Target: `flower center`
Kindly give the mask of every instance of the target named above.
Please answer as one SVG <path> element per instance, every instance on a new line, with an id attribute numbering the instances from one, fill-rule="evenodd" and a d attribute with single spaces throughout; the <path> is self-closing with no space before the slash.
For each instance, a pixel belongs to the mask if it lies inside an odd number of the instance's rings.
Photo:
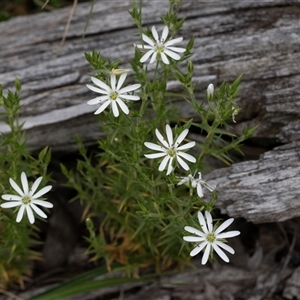
<path id="1" fill-rule="evenodd" d="M 110 95 L 110 99 L 112 100 L 116 100 L 118 97 L 118 93 L 115 91 L 113 91 Z"/>
<path id="2" fill-rule="evenodd" d="M 159 53 L 163 53 L 165 48 L 163 42 L 159 42 L 161 43 L 157 43 L 155 49 L 156 47 L 156 52 Z"/>
<path id="3" fill-rule="evenodd" d="M 210 233 L 206 235 L 206 239 L 209 243 L 213 243 L 214 242 L 216 238 L 214 234 L 215 233 Z"/>
<path id="4" fill-rule="evenodd" d="M 172 146 L 172 148 L 168 149 L 167 154 L 171 157 L 177 156 L 176 155 L 177 152 L 176 151 L 176 148 L 175 150 Z"/>
<path id="5" fill-rule="evenodd" d="M 31 203 L 31 198 L 28 196 L 24 196 L 22 199 L 23 204 L 26 204 L 24 205 L 29 204 Z"/>

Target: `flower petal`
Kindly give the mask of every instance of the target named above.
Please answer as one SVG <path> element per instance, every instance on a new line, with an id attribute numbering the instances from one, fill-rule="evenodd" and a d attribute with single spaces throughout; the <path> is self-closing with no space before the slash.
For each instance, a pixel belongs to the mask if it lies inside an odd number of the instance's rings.
<path id="1" fill-rule="evenodd" d="M 36 179 L 32 186 L 30 190 L 30 195 L 33 195 L 37 189 L 42 180 L 43 177 L 40 177 Z"/>
<path id="2" fill-rule="evenodd" d="M 205 265 L 207 263 L 211 249 L 211 244 L 209 243 L 208 242 L 204 253 L 202 259 L 201 263 L 203 264 L 201 265 Z"/>
<path id="3" fill-rule="evenodd" d="M 215 251 L 219 256 L 222 260 L 228 263 L 229 261 L 229 259 L 222 249 L 220 249 L 216 243 L 213 243 L 212 246 Z"/>
<path id="4" fill-rule="evenodd" d="M 2 195 L 2 199 L 8 201 L 12 201 L 10 200 L 15 201 L 21 201 L 22 199 L 22 197 L 17 195 L 5 194 L 6 195 Z"/>
<path id="5" fill-rule="evenodd" d="M 142 34 L 142 37 L 143 41 L 150 45 L 152 47 L 156 46 L 155 45 L 154 41 L 147 36 L 148 35 Z"/>
<path id="6" fill-rule="evenodd" d="M 19 223 L 23 217 L 24 212 L 25 208 L 25 205 L 21 205 L 17 215 L 16 222 Z"/>
<path id="7" fill-rule="evenodd" d="M 99 114 L 105 110 L 110 104 L 110 103 L 113 101 L 109 100 L 105 102 L 95 111 L 94 115 L 95 114 Z"/>
<path id="8" fill-rule="evenodd" d="M 134 85 L 130 85 L 119 90 L 119 94 L 121 94 L 136 90 L 140 88 L 141 86 L 141 84 L 132 84 Z"/>
<path id="9" fill-rule="evenodd" d="M 170 158 L 169 156 L 165 156 L 163 160 L 161 162 L 158 169 L 159 171 L 163 171 L 166 167 L 167 164 L 170 159 Z"/>
<path id="10" fill-rule="evenodd" d="M 239 235 L 241 233 L 238 231 L 228 231 L 230 232 L 226 232 L 218 234 L 217 233 L 217 238 L 224 239 L 234 237 Z"/>
<path id="11" fill-rule="evenodd" d="M 162 33 L 161 40 L 163 42 L 165 42 L 168 36 L 169 30 L 167 26 L 165 26 Z"/>
<path id="12" fill-rule="evenodd" d="M 166 155 L 165 153 L 156 153 L 152 154 L 145 154 L 144 156 L 149 159 L 154 159 L 162 157 Z"/>
<path id="13" fill-rule="evenodd" d="M 170 126 L 167 124 L 166 127 L 166 132 L 169 145 L 172 146 L 173 144 L 173 133 Z"/>
<path id="14" fill-rule="evenodd" d="M 159 37 L 156 29 L 154 25 L 151 30 L 152 32 L 153 37 L 157 42 L 159 39 Z"/>
<path id="15" fill-rule="evenodd" d="M 186 51 L 186 49 L 185 48 L 177 47 L 167 47 L 169 46 L 165 47 L 168 49 L 166 50 L 171 50 L 173 52 L 177 52 L 182 53 Z"/>
<path id="16" fill-rule="evenodd" d="M 2 203 L 0 206 L 3 208 L 10 208 L 22 205 L 22 202 L 20 201 L 10 201 L 12 202 Z"/>
<path id="17" fill-rule="evenodd" d="M 179 55 L 176 53 L 167 49 L 165 49 L 163 53 L 164 53 L 170 57 L 175 60 L 179 60 L 181 58 L 180 55 Z"/>
<path id="18" fill-rule="evenodd" d="M 40 208 L 33 204 L 30 204 L 30 206 L 39 216 L 43 218 L 47 218 L 47 216 Z"/>
<path id="19" fill-rule="evenodd" d="M 188 242 L 200 242 L 205 240 L 205 238 L 203 237 L 187 236 L 184 236 L 183 239 Z"/>
<path id="20" fill-rule="evenodd" d="M 234 218 L 231 218 L 227 220 L 218 227 L 215 231 L 215 233 L 216 235 L 224 230 L 231 225 L 234 220 Z"/>
<path id="21" fill-rule="evenodd" d="M 127 100 L 136 101 L 140 100 L 140 97 L 139 96 L 131 95 L 119 95 L 119 99 L 120 98 Z"/>
<path id="22" fill-rule="evenodd" d="M 185 230 L 190 233 L 197 235 L 201 237 L 205 237 L 205 234 L 201 231 L 193 227 L 189 226 L 185 226 L 184 229 Z"/>
<path id="23" fill-rule="evenodd" d="M 206 246 L 207 246 L 207 242 L 205 241 L 203 242 L 196 247 L 190 252 L 190 256 L 192 257 L 196 255 Z"/>
<path id="24" fill-rule="evenodd" d="M 106 84 L 102 81 L 98 79 L 95 77 L 91 77 L 91 79 L 95 85 L 99 86 L 100 88 L 104 90 L 108 93 L 111 91 L 111 88 Z M 113 75 L 112 73 L 111 76 Z"/>
<path id="25" fill-rule="evenodd" d="M 10 178 L 9 181 L 12 187 L 20 196 L 24 196 L 24 193 L 16 183 L 13 179 Z"/>
<path id="26" fill-rule="evenodd" d="M 187 135 L 189 131 L 190 130 L 186 129 L 184 130 L 183 130 L 177 138 L 175 142 L 174 146 L 177 148 L 179 145 L 184 139 Z"/>
<path id="27" fill-rule="evenodd" d="M 157 56 L 157 52 L 154 51 L 149 63 L 150 64 L 154 63 L 156 60 Z"/>
<path id="28" fill-rule="evenodd" d="M 207 227 L 206 222 L 202 213 L 203 212 L 198 211 L 198 220 L 201 227 L 204 233 L 207 234 L 208 232 L 208 231 Z"/>
<path id="29" fill-rule="evenodd" d="M 104 101 L 109 99 L 110 98 L 106 95 L 102 96 L 99 96 L 88 101 L 87 104 L 89 105 L 93 105 L 98 104 Z"/>
<path id="30" fill-rule="evenodd" d="M 204 196 L 201 184 L 197 184 L 197 193 L 200 198 L 202 198 Z"/>
<path id="31" fill-rule="evenodd" d="M 220 241 L 215 241 L 214 243 L 225 250 L 232 254 L 236 253 L 235 252 L 233 248 L 226 244 Z"/>
<path id="32" fill-rule="evenodd" d="M 116 89 L 116 75 L 114 74 L 112 74 L 111 73 L 110 78 L 111 90 L 115 91 Z M 109 92 L 110 90 L 110 89 L 108 90 Z"/>
<path id="33" fill-rule="evenodd" d="M 33 224 L 35 220 L 35 218 L 32 210 L 30 206 L 31 205 L 26 205 L 26 206 L 24 205 L 26 209 L 27 216 L 28 218 L 30 223 Z"/>
<path id="34" fill-rule="evenodd" d="M 148 51 L 141 57 L 140 62 L 142 63 L 146 62 L 153 53 L 154 55 L 154 51 L 153 49 Z"/>
<path id="35" fill-rule="evenodd" d="M 117 106 L 116 101 L 111 101 L 111 106 L 114 117 L 118 117 L 119 115 L 119 111 Z"/>
<path id="36" fill-rule="evenodd" d="M 169 149 L 171 145 L 169 145 L 167 141 L 165 139 L 161 134 L 157 128 L 155 131 L 156 136 L 159 141 L 165 148 Z"/>
<path id="37" fill-rule="evenodd" d="M 194 163 L 196 162 L 196 158 L 191 155 L 184 152 L 177 152 L 177 156 L 179 156 L 190 162 Z"/>
<path id="38" fill-rule="evenodd" d="M 41 207 L 52 208 L 53 206 L 54 205 L 50 202 L 41 200 L 32 200 L 32 202 L 33 204 L 43 206 Z"/>
<path id="39" fill-rule="evenodd" d="M 167 171 L 166 175 L 169 175 L 173 170 L 173 166 L 172 165 L 174 157 L 170 157 Z"/>
<path id="40" fill-rule="evenodd" d="M 119 98 L 117 98 L 116 101 L 120 107 L 121 109 L 126 115 L 129 114 L 129 110 L 126 104 Z"/>
<path id="41" fill-rule="evenodd" d="M 166 149 L 164 148 L 160 145 L 155 144 L 150 142 L 145 142 L 144 145 L 148 148 L 152 150 L 160 151 L 164 152 L 164 155 L 166 155 Z"/>
<path id="42" fill-rule="evenodd" d="M 126 79 L 127 75 L 127 72 L 122 74 L 121 75 L 119 78 L 117 86 L 117 90 L 120 92 L 121 92 L 120 90 L 123 84 Z"/>
<path id="43" fill-rule="evenodd" d="M 21 176 L 21 181 L 23 189 L 25 195 L 27 195 L 29 190 L 27 177 L 24 171 L 23 173 L 22 171 Z"/>
<path id="44" fill-rule="evenodd" d="M 197 144 L 193 141 L 190 142 L 185 144 L 179 147 L 177 147 L 177 150 L 184 150 L 189 149 L 195 146 Z"/>
<path id="45" fill-rule="evenodd" d="M 187 171 L 190 169 L 189 167 L 180 156 L 177 156 L 177 161 L 182 168 Z"/>
<path id="46" fill-rule="evenodd" d="M 183 39 L 183 37 L 177 37 L 179 38 L 172 39 L 168 41 L 165 43 L 164 44 L 165 47 L 167 47 L 171 45 L 173 45 L 182 41 Z"/>
<path id="47" fill-rule="evenodd" d="M 93 91 L 97 93 L 104 94 L 108 94 L 109 92 L 98 88 L 94 86 L 88 84 L 86 85 L 87 87 L 88 88 Z"/>
<path id="48" fill-rule="evenodd" d="M 208 229 L 209 232 L 212 232 L 213 231 L 212 218 L 212 217 L 210 213 L 211 212 L 205 211 L 205 216 Z"/>
<path id="49" fill-rule="evenodd" d="M 36 199 L 42 196 L 48 192 L 53 188 L 51 187 L 53 186 L 50 185 L 46 186 L 36 193 L 37 194 L 32 195 L 32 199 Z"/>
<path id="50" fill-rule="evenodd" d="M 166 55 L 165 56 L 165 51 L 160 53 L 161 57 L 162 60 L 164 64 L 168 65 L 169 63 L 169 61 Z"/>

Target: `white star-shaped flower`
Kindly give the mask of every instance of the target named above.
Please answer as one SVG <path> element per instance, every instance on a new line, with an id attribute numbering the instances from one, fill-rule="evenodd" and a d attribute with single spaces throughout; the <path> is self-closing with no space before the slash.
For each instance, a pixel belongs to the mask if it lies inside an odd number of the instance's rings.
<path id="1" fill-rule="evenodd" d="M 200 224 L 201 230 L 195 228 L 190 226 L 185 226 L 184 229 L 188 232 L 193 234 L 196 236 L 184 236 L 183 239 L 188 242 L 196 242 L 200 243 L 189 253 L 192 257 L 196 255 L 205 248 L 205 250 L 202 259 L 202 265 L 206 264 L 210 255 L 214 250 L 225 262 L 229 262 L 229 258 L 227 256 L 224 252 L 223 249 L 227 251 L 232 254 L 236 253 L 233 248 L 224 243 L 225 239 L 228 238 L 234 237 L 240 234 L 240 232 L 235 230 L 221 233 L 228 227 L 229 227 L 234 220 L 233 217 L 227 220 L 218 227 L 214 228 L 212 224 L 213 223 L 211 213 L 205 210 L 205 219 L 203 215 L 199 210 L 198 215 L 198 219 Z"/>
<path id="2" fill-rule="evenodd" d="M 33 211 L 37 213 L 41 218 L 47 218 L 47 216 L 41 209 L 36 206 L 39 205 L 48 208 L 52 208 L 53 204 L 47 201 L 41 200 L 37 198 L 39 198 L 51 190 L 52 186 L 46 186 L 36 193 L 35 193 L 38 187 L 41 182 L 43 177 L 39 177 L 33 184 L 29 190 L 28 182 L 26 174 L 22 171 L 21 177 L 21 181 L 23 190 L 18 186 L 14 180 L 10 178 L 9 180 L 12 187 L 19 195 L 6 194 L 2 195 L 2 199 L 11 202 L 3 203 L 0 206 L 3 208 L 10 208 L 20 206 L 17 216 L 16 222 L 20 222 L 23 217 L 25 209 L 30 223 L 33 224 L 35 220 L 34 216 Z"/>
<path id="3" fill-rule="evenodd" d="M 142 57 L 139 62 L 145 63 L 151 56 L 150 64 L 155 62 L 157 59 L 161 59 L 164 64 L 169 64 L 169 60 L 167 56 L 168 56 L 175 60 L 180 60 L 180 55 L 176 53 L 181 53 L 185 52 L 185 48 L 177 47 L 173 47 L 173 45 L 179 43 L 184 39 L 181 37 L 177 38 L 166 41 L 168 36 L 169 30 L 167 26 L 164 27 L 161 38 L 159 38 L 156 28 L 153 25 L 152 32 L 153 40 L 146 35 L 142 34 L 143 41 L 149 45 L 136 45 L 139 49 L 143 49 L 148 50 Z"/>
<path id="4" fill-rule="evenodd" d="M 183 145 L 179 146 L 180 143 L 184 140 L 187 135 L 189 131 L 188 129 L 183 130 L 174 142 L 173 139 L 173 133 L 170 126 L 167 123 L 166 128 L 167 140 L 162 136 L 158 129 L 155 130 L 155 135 L 156 133 L 157 138 L 161 144 L 156 144 L 149 142 L 145 142 L 144 145 L 148 148 L 152 150 L 159 151 L 160 153 L 149 154 L 145 154 L 145 157 L 152 159 L 164 157 L 159 166 L 158 170 L 163 171 L 166 167 L 168 163 L 168 167 L 166 175 L 170 174 L 174 168 L 174 165 L 177 161 L 181 167 L 187 171 L 189 167 L 183 159 L 187 160 L 190 162 L 195 163 L 196 161 L 195 157 L 184 152 L 181 150 L 186 150 L 194 147 L 196 143 L 193 141 Z"/>
<path id="5" fill-rule="evenodd" d="M 139 84 L 135 84 L 122 88 L 121 88 L 127 76 L 127 72 L 120 74 L 118 82 L 115 74 L 113 73 L 110 74 L 110 86 L 95 77 L 90 78 L 97 87 L 87 84 L 87 87 L 91 90 L 97 93 L 103 94 L 104 95 L 95 98 L 87 102 L 88 105 L 100 104 L 100 107 L 96 110 L 94 114 L 99 114 L 105 110 L 110 104 L 111 106 L 114 117 L 119 117 L 119 106 L 125 114 L 129 114 L 129 110 L 127 106 L 124 102 L 129 101 L 135 101 L 140 100 L 140 97 L 135 95 L 129 94 L 128 93 L 133 91 L 139 89 L 141 85 Z"/>
<path id="6" fill-rule="evenodd" d="M 206 187 L 208 190 L 212 192 L 215 188 L 215 186 L 213 186 L 202 180 L 201 172 L 198 172 L 199 178 L 195 178 L 195 173 L 194 176 L 190 174 L 188 176 L 184 177 L 178 177 L 181 179 L 180 182 L 177 183 L 177 185 L 181 185 L 184 184 L 191 189 L 197 188 L 197 193 L 200 198 L 201 198 L 204 196 L 202 186 Z"/>

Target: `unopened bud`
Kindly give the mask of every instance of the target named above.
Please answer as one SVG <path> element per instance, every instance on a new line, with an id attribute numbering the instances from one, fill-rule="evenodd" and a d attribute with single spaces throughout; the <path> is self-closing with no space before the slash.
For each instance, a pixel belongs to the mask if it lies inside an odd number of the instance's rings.
<path id="1" fill-rule="evenodd" d="M 207 95 L 208 99 L 209 99 L 213 98 L 214 90 L 214 85 L 213 84 L 209 84 L 207 88 Z"/>
<path id="2" fill-rule="evenodd" d="M 131 70 L 127 69 L 114 69 L 114 68 L 109 72 L 112 74 L 116 75 L 120 75 L 124 73 L 127 73 Z"/>

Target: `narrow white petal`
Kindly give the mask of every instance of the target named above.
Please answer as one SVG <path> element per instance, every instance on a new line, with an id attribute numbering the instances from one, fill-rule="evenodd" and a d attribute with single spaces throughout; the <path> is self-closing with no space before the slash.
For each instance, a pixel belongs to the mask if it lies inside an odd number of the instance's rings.
<path id="1" fill-rule="evenodd" d="M 145 154 L 144 156 L 149 159 L 154 159 L 162 157 L 166 155 L 165 153 L 156 153 L 152 154 Z"/>
<path id="2" fill-rule="evenodd" d="M 145 40 L 143 41 L 147 43 L 152 47 L 156 46 L 155 45 L 154 41 L 147 36 L 148 35 L 142 34 L 142 39 Z"/>
<path id="3" fill-rule="evenodd" d="M 203 237 L 187 236 L 184 236 L 183 239 L 188 242 L 200 242 L 205 240 L 205 238 Z"/>
<path id="4" fill-rule="evenodd" d="M 52 208 L 53 206 L 54 205 L 50 202 L 42 200 L 34 199 L 36 200 L 32 200 L 32 202 L 33 204 L 43 206 L 41 207 Z"/>
<path id="5" fill-rule="evenodd" d="M 19 195 L 24 196 L 24 193 L 16 183 L 13 179 L 10 178 L 9 181 L 12 187 Z"/>
<path id="6" fill-rule="evenodd" d="M 28 194 L 29 189 L 28 184 L 27 176 L 26 176 L 25 172 L 22 172 L 21 175 L 21 181 L 24 193 L 24 194 Z"/>
<path id="7" fill-rule="evenodd" d="M 120 107 L 122 111 L 126 114 L 129 114 L 129 110 L 126 104 L 119 98 L 117 98 L 116 101 Z"/>
<path id="8" fill-rule="evenodd" d="M 20 201 L 14 202 L 16 201 L 10 201 L 12 202 L 2 203 L 0 206 L 3 208 L 10 208 L 22 205 L 22 202 Z"/>
<path id="9" fill-rule="evenodd" d="M 177 138 L 175 142 L 175 145 L 173 145 L 177 148 L 182 141 L 184 140 L 187 135 L 189 131 L 190 130 L 187 129 L 183 130 Z"/>
<path id="10" fill-rule="evenodd" d="M 37 189 L 42 180 L 43 177 L 40 177 L 36 179 L 32 186 L 30 190 L 30 194 L 33 195 Z"/>
<path id="11" fill-rule="evenodd" d="M 212 222 L 213 222 L 212 217 L 210 213 L 211 212 L 205 211 L 205 216 L 208 229 L 209 232 L 212 232 L 213 231 L 213 227 Z"/>
<path id="12" fill-rule="evenodd" d="M 202 251 L 202 250 L 207 244 L 207 242 L 203 241 L 205 242 L 203 242 L 196 247 L 190 252 L 190 256 L 192 257 L 196 255 L 201 251 Z"/>
<path id="13" fill-rule="evenodd" d="M 111 74 L 110 77 L 111 90 L 115 91 L 116 89 L 116 75 L 115 74 Z"/>
<path id="14" fill-rule="evenodd" d="M 121 92 L 120 90 L 123 84 L 126 79 L 127 75 L 127 73 L 125 73 L 121 74 L 121 75 L 118 82 L 117 86 L 117 90 L 120 92 Z"/>
<path id="15" fill-rule="evenodd" d="M 184 150 L 189 149 L 195 146 L 197 144 L 193 141 L 190 142 L 185 144 L 181 146 L 177 147 L 177 150 Z"/>
<path id="16" fill-rule="evenodd" d="M 119 90 L 119 94 L 121 94 L 136 90 L 140 88 L 141 86 L 141 84 L 134 84 L 123 88 Z"/>
<path id="17" fill-rule="evenodd" d="M 150 64 L 154 63 L 156 60 L 157 56 L 157 52 L 154 51 L 149 63 Z"/>
<path id="18" fill-rule="evenodd" d="M 16 222 L 19 223 L 23 217 L 25 208 L 25 205 L 21 205 L 17 215 Z"/>
<path id="19" fill-rule="evenodd" d="M 201 265 L 205 265 L 207 263 L 210 253 L 211 248 L 211 244 L 209 243 L 208 242 L 204 253 L 202 259 L 201 263 L 203 264 Z"/>
<path id="20" fill-rule="evenodd" d="M 179 38 L 172 39 L 168 41 L 165 43 L 164 42 L 165 47 L 167 47 L 171 45 L 173 45 L 182 41 L 183 39 L 183 37 L 179 37 Z"/>
<path id="21" fill-rule="evenodd" d="M 196 158 L 189 154 L 182 152 L 177 152 L 177 155 L 185 159 L 185 160 L 189 160 L 187 161 L 194 163 L 196 162 Z"/>
<path id="22" fill-rule="evenodd" d="M 95 85 L 99 86 L 99 87 L 107 92 L 110 92 L 111 90 L 111 88 L 106 84 L 102 81 L 100 80 L 95 77 L 91 77 L 91 79 Z"/>
<path id="23" fill-rule="evenodd" d="M 25 206 L 26 210 L 27 216 L 29 220 L 30 223 L 33 224 L 35 220 L 35 218 L 32 210 L 30 206 L 28 205 Z"/>
<path id="24" fill-rule="evenodd" d="M 185 48 L 175 47 L 167 47 L 167 50 L 171 50 L 172 52 L 176 52 L 181 53 L 185 52 L 186 49 Z"/>
<path id="25" fill-rule="evenodd" d="M 91 85 L 87 84 L 86 86 L 88 86 L 86 87 L 93 91 L 101 94 L 108 94 L 109 92 L 105 90 L 100 89 Z"/>
<path id="26" fill-rule="evenodd" d="M 159 141 L 165 148 L 169 149 L 171 145 L 169 145 L 165 139 L 161 134 L 157 128 L 155 131 L 156 136 Z"/>
<path id="27" fill-rule="evenodd" d="M 216 235 L 224 230 L 231 225 L 234 220 L 234 218 L 231 218 L 227 220 L 216 229 L 215 232 Z"/>
<path id="28" fill-rule="evenodd" d="M 189 167 L 180 156 L 177 156 L 177 161 L 182 168 L 187 171 L 190 169 Z"/>
<path id="29" fill-rule="evenodd" d="M 165 48 L 164 53 L 170 57 L 175 60 L 179 60 L 180 59 L 180 55 L 179 55 L 176 53 L 167 49 L 166 50 Z"/>
<path id="30" fill-rule="evenodd" d="M 47 215 L 39 208 L 35 205 L 34 204 L 30 204 L 31 208 L 41 217 L 43 218 L 47 218 Z"/>
<path id="31" fill-rule="evenodd" d="M 131 95 L 119 95 L 119 99 L 120 98 L 127 100 L 136 101 L 140 100 L 140 97 L 139 96 Z"/>
<path id="32" fill-rule="evenodd" d="M 32 195 L 32 199 L 36 199 L 42 196 L 48 192 L 53 188 L 51 187 L 53 186 L 50 185 L 46 186 L 36 193 L 37 194 Z"/>
<path id="33" fill-rule="evenodd" d="M 92 99 L 87 102 L 88 105 L 93 105 L 98 104 L 104 101 L 109 100 L 109 99 L 108 95 L 104 95 L 106 96 L 100 96 Z"/>
<path id="34" fill-rule="evenodd" d="M 224 239 L 234 237 L 239 235 L 241 233 L 238 231 L 228 231 L 230 232 L 226 232 L 218 234 L 217 233 L 217 238 Z"/>
<path id="35" fill-rule="evenodd" d="M 187 232 L 197 235 L 201 237 L 205 237 L 205 234 L 201 231 L 193 227 L 189 226 L 185 226 L 184 228 Z"/>
<path id="36" fill-rule="evenodd" d="M 173 144 L 173 133 L 170 126 L 167 124 L 166 127 L 166 132 L 169 145 L 172 146 Z"/>
<path id="37" fill-rule="evenodd" d="M 140 62 L 143 63 L 147 61 L 152 54 L 154 54 L 154 51 L 152 50 L 150 50 L 147 52 L 141 57 Z"/>
<path id="38" fill-rule="evenodd" d="M 166 41 L 166 40 L 168 36 L 169 30 L 167 26 L 165 26 L 162 33 L 161 39 L 163 42 Z"/>
<path id="39" fill-rule="evenodd" d="M 235 252 L 233 248 L 224 243 L 220 241 L 215 241 L 214 243 L 225 250 L 232 254 L 236 253 Z"/>
<path id="40" fill-rule="evenodd" d="M 6 195 L 2 195 L 2 199 L 8 201 L 12 200 L 15 201 L 21 201 L 22 199 L 22 197 L 17 195 L 5 194 Z"/>
<path id="41" fill-rule="evenodd" d="M 199 210 L 198 213 L 198 220 L 201 227 L 204 233 L 207 234 L 208 232 L 208 231 L 207 227 L 206 222 L 203 215 Z"/>
<path id="42" fill-rule="evenodd" d="M 157 41 L 159 40 L 159 37 L 156 29 L 155 26 L 153 26 L 151 31 L 152 31 L 153 38 Z"/>
<path id="43" fill-rule="evenodd" d="M 159 171 L 163 171 L 165 169 L 168 162 L 170 158 L 171 157 L 168 156 L 164 157 L 164 158 L 160 164 L 158 169 Z"/>
<path id="44" fill-rule="evenodd" d="M 95 111 L 94 115 L 95 114 L 99 114 L 105 110 L 110 104 L 112 101 L 109 100 L 105 102 Z"/>
<path id="45" fill-rule="evenodd" d="M 223 250 L 219 248 L 217 244 L 213 243 L 212 246 L 215 251 L 219 256 L 222 260 L 228 263 L 229 262 L 229 258 L 227 256 L 223 251 Z"/>
<path id="46" fill-rule="evenodd" d="M 163 52 L 161 52 L 161 58 L 164 64 L 168 65 L 169 63 L 169 61 L 165 53 L 165 51 Z"/>
<path id="47" fill-rule="evenodd" d="M 144 145 L 148 148 L 152 150 L 161 151 L 165 152 L 164 153 L 165 156 L 166 154 L 166 149 L 164 148 L 160 145 L 155 144 L 150 142 L 145 142 Z"/>
<path id="48" fill-rule="evenodd" d="M 200 198 L 202 198 L 204 196 L 201 184 L 197 184 L 197 193 Z"/>
<path id="49" fill-rule="evenodd" d="M 172 167 L 174 157 L 171 157 L 169 160 L 168 168 L 167 171 L 166 175 L 169 175 L 173 170 L 173 165 Z"/>
<path id="50" fill-rule="evenodd" d="M 114 117 L 118 117 L 119 115 L 119 111 L 117 106 L 116 101 L 111 101 L 111 106 Z"/>

